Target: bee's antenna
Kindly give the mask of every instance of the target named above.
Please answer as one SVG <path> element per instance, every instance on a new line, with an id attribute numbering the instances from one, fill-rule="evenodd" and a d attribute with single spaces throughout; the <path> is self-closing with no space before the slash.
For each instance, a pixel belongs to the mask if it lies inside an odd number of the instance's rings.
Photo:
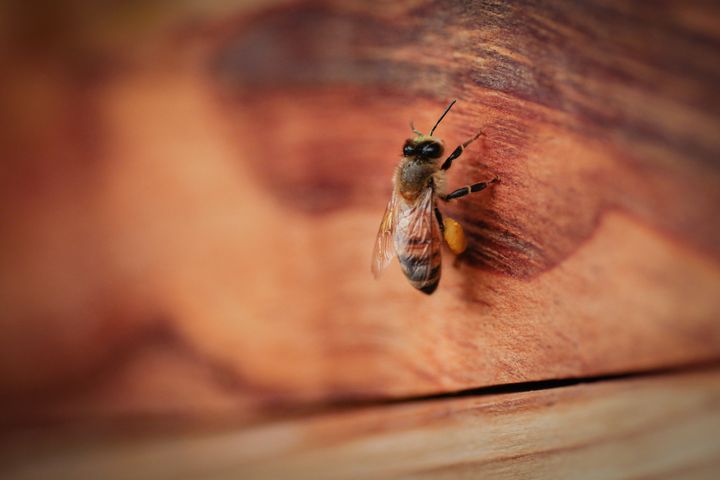
<path id="1" fill-rule="evenodd" d="M 456 102 L 458 100 L 454 99 L 453 99 L 442 114 L 430 132 L 430 136 L 432 136 L 434 131 L 449 111 Z"/>
<path id="2" fill-rule="evenodd" d="M 417 130 L 414 126 L 414 122 L 412 120 L 410 123 L 410 127 L 413 133 L 414 133 L 419 136 L 422 136 L 422 133 Z"/>

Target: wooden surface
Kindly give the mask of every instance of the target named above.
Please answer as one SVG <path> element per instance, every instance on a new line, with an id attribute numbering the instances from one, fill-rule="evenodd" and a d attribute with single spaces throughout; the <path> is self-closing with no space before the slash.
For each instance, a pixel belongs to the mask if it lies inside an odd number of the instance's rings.
<path id="1" fill-rule="evenodd" d="M 2 425 L 138 417 L 252 416 L 298 406 L 417 395 L 514 382 L 634 371 L 710 361 L 720 358 L 720 175 L 719 14 L 712 2 L 523 2 L 405 2 L 386 7 L 360 2 L 292 2 L 169 6 L 152 2 L 111 12 L 79 2 L 61 11 L 36 11 L 15 1 L 4 7 L 7 75 L 2 78 L 3 159 L 0 220 L 0 380 Z M 454 268 L 448 255 L 439 290 L 429 299 L 409 287 L 395 265 L 379 283 L 369 274 L 369 255 L 410 119 L 425 131 L 451 97 L 459 102 L 437 133 L 453 146 L 481 128 L 487 137 L 459 158 L 449 178 L 452 186 L 500 175 L 498 187 L 446 208 L 469 233 L 469 250 Z"/>
<path id="2" fill-rule="evenodd" d="M 720 373 L 717 369 L 686 374 L 611 381 L 537 391 L 429 401 L 389 406 L 388 405 L 281 421 L 242 430 L 170 435 L 127 435 L 110 440 L 105 436 L 79 435 L 52 439 L 38 431 L 27 433 L 0 457 L 0 473 L 5 480 L 55 479 L 229 479 L 398 479 L 402 478 L 583 479 L 715 479 L 720 468 Z"/>

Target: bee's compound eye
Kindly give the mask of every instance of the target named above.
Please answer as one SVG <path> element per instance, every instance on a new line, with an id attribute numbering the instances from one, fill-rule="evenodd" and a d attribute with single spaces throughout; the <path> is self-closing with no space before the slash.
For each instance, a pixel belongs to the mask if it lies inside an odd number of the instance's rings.
<path id="1" fill-rule="evenodd" d="M 408 142 L 404 144 L 403 151 L 403 155 L 406 156 L 411 156 L 415 154 L 415 149 L 413 145 Z"/>
<path id="2" fill-rule="evenodd" d="M 430 142 L 422 145 L 422 156 L 429 158 L 436 158 L 440 157 L 443 153 L 443 149 L 442 145 L 436 142 Z"/>

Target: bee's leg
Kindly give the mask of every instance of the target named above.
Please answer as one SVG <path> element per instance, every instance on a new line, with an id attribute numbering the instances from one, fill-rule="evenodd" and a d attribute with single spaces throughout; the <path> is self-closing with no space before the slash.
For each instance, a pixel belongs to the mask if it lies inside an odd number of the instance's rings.
<path id="1" fill-rule="evenodd" d="M 460 188 L 448 194 L 441 197 L 440 198 L 445 201 L 449 201 L 455 199 L 463 197 L 471 193 L 482 191 L 490 185 L 499 182 L 499 178 L 495 176 L 495 178 L 488 182 L 480 182 Z"/>
<path id="2" fill-rule="evenodd" d="M 467 242 L 463 228 L 460 223 L 449 217 L 445 217 L 444 224 L 443 235 L 446 243 L 450 249 L 455 255 L 459 255 L 464 252 L 467 247 Z"/>
<path id="3" fill-rule="evenodd" d="M 441 232 L 446 243 L 452 252 L 456 255 L 461 254 L 467 248 L 467 243 L 462 226 L 455 220 L 449 217 L 444 217 L 437 207 L 435 207 L 434 211 L 439 224 Z"/>
<path id="4" fill-rule="evenodd" d="M 445 227 L 444 224 L 443 217 L 441 213 L 437 207 L 434 208 L 435 215 L 439 225 L 442 234 L 443 233 L 444 234 Z"/>
<path id="5" fill-rule="evenodd" d="M 447 170 L 451 167 L 453 160 L 459 157 L 463 153 L 464 149 L 468 146 L 483 134 L 482 132 L 478 132 L 477 134 L 456 148 L 444 162 L 441 167 L 441 170 Z"/>

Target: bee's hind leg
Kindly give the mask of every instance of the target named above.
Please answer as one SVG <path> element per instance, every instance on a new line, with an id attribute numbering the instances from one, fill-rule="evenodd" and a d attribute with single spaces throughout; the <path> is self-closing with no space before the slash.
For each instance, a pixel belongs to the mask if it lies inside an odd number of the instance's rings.
<path id="1" fill-rule="evenodd" d="M 443 216 L 437 207 L 435 207 L 435 215 L 438 221 L 442 233 L 446 243 L 450 249 L 455 255 L 459 255 L 464 252 L 467 247 L 467 241 L 462 226 L 455 220 L 447 216 L 443 218 Z"/>
<path id="2" fill-rule="evenodd" d="M 434 209 L 435 215 L 439 225 L 441 231 L 444 235 L 444 222 L 442 214 L 436 206 Z"/>
<path id="3" fill-rule="evenodd" d="M 445 216 L 443 235 L 446 243 L 452 252 L 456 255 L 462 254 L 467 249 L 467 242 L 462 225 L 453 219 Z"/>

